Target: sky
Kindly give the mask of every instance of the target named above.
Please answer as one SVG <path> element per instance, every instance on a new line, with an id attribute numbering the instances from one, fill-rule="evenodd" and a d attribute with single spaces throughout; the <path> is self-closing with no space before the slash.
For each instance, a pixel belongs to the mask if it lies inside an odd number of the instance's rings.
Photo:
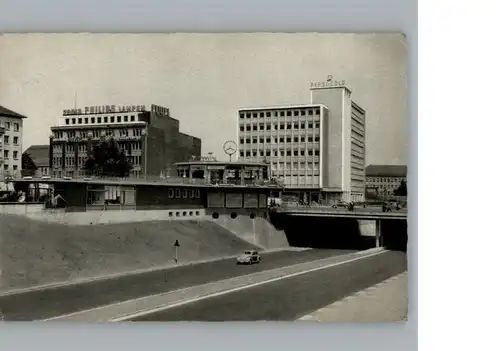
<path id="1" fill-rule="evenodd" d="M 324 81 L 329 74 L 336 80 L 345 80 L 355 102 L 366 110 L 366 164 L 407 164 L 408 156 L 407 62 L 408 56 L 404 37 L 400 34 L 262 34 L 5 34 L 0 36 L 0 104 L 29 118 L 24 121 L 23 150 L 34 144 L 48 144 L 51 126 L 58 124 L 64 109 L 74 108 L 76 102 L 78 108 L 94 105 L 159 105 L 170 108 L 170 115 L 180 121 L 180 131 L 202 138 L 202 155 L 212 151 L 218 159 L 227 160 L 221 146 L 227 140 L 237 141 L 238 125 L 238 108 L 244 107 L 309 103 L 310 96 L 309 85 L 310 81 Z"/>

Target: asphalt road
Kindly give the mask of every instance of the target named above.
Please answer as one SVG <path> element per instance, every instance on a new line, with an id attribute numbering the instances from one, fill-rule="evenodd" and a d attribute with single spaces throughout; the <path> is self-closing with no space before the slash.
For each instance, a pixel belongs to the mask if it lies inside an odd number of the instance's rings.
<path id="1" fill-rule="evenodd" d="M 354 293 L 374 285 L 407 269 L 406 255 L 401 252 L 392 251 L 349 263 L 273 282 L 227 294 L 205 299 L 133 319 L 132 321 L 257 321 L 261 320 L 272 321 L 289 321 L 293 320 Z"/>
<path id="2" fill-rule="evenodd" d="M 353 250 L 319 250 L 315 249 L 303 251 L 281 251 L 263 254 L 261 263 L 248 266 L 236 266 L 236 259 L 226 259 L 218 261 L 174 268 L 110 279 L 22 293 L 11 295 L 0 296 L 0 311 L 5 321 L 28 321 L 45 319 L 61 315 L 137 298 L 171 291 L 188 287 L 281 267 L 354 252 Z"/>

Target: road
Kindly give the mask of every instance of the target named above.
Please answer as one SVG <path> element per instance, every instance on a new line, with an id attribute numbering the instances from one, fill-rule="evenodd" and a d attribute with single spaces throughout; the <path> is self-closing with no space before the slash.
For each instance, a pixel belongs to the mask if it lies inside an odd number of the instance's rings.
<path id="1" fill-rule="evenodd" d="M 229 259 L 168 269 L 92 282 L 71 285 L 11 295 L 0 296 L 0 310 L 5 320 L 10 321 L 28 321 L 45 319 L 61 315 L 155 294 L 166 292 L 262 271 L 354 252 L 353 250 L 319 250 L 315 249 L 303 251 L 281 251 L 263 254 L 261 263 L 257 265 L 245 266 L 236 266 L 236 259 Z"/>
<path id="2" fill-rule="evenodd" d="M 405 271 L 407 267 L 406 256 L 403 252 L 390 251 L 364 259 L 261 285 L 238 291 L 201 300 L 144 316 L 134 318 L 132 321 L 257 321 L 261 320 L 272 321 L 289 321 L 297 319 L 303 315 L 327 305 Z"/>

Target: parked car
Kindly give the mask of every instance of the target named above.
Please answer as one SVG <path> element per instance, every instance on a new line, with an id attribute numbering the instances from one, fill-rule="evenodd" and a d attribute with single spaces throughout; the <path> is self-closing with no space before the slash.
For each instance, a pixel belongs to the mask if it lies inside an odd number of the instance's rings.
<path id="1" fill-rule="evenodd" d="M 248 251 L 244 251 L 242 255 L 240 255 L 237 259 L 237 264 L 250 264 L 257 263 L 261 262 L 261 257 L 257 251 L 250 250 Z"/>

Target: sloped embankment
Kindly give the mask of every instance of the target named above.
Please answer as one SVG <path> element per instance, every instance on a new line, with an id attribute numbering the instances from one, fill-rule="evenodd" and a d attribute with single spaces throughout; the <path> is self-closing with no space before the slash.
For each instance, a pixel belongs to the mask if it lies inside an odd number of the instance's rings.
<path id="1" fill-rule="evenodd" d="M 171 265 L 175 255 L 174 242 L 179 239 L 179 264 L 234 255 L 253 246 L 211 221 L 194 220 L 172 221 L 159 221 L 136 223 L 76 226 L 41 222 L 17 216 L 0 215 L 0 287 L 2 291 L 60 282 L 65 282 L 102 276 L 135 270 Z"/>

